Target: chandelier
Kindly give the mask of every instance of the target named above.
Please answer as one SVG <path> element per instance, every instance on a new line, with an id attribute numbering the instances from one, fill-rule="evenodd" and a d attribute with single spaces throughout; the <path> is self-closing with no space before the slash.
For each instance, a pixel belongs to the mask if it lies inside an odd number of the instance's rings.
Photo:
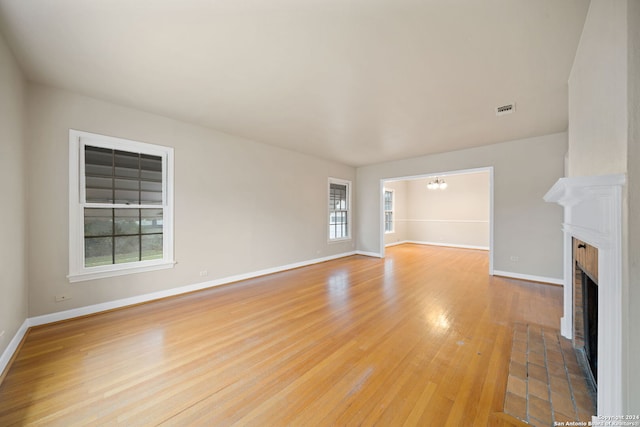
<path id="1" fill-rule="evenodd" d="M 435 180 L 430 181 L 427 185 L 427 188 L 431 190 L 438 189 L 439 189 L 443 190 L 447 188 L 447 183 L 443 180 L 445 179 L 440 179 L 436 176 Z"/>

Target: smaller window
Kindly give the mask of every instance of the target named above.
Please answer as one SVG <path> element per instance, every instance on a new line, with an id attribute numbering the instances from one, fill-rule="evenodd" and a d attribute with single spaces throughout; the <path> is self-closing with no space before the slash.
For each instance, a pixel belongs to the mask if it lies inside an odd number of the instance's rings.
<path id="1" fill-rule="evenodd" d="M 385 228 L 385 233 L 394 233 L 394 194 L 393 190 L 384 189 L 384 216 L 385 220 L 384 224 Z"/>
<path id="2" fill-rule="evenodd" d="M 350 182 L 331 178 L 330 177 L 329 182 L 329 241 L 350 239 Z"/>

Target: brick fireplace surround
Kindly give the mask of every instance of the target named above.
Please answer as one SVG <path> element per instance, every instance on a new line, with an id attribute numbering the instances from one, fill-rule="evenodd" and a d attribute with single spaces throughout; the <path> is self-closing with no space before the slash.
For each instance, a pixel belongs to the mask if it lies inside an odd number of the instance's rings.
<path id="1" fill-rule="evenodd" d="M 574 278 L 573 239 L 578 239 L 597 249 L 598 301 L 598 339 L 597 410 L 598 416 L 622 414 L 622 284 L 622 188 L 625 183 L 625 175 L 605 175 L 605 176 L 560 178 L 544 197 L 544 201 L 557 203 L 564 207 L 564 220 L 562 226 L 564 237 L 564 315 L 561 321 L 561 334 L 568 339 L 574 339 L 574 321 L 577 317 L 574 308 Z"/>

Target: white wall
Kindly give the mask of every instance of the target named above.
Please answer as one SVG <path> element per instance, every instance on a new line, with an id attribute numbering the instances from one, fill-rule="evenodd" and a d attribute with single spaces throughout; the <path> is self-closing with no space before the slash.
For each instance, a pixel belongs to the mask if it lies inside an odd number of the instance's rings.
<path id="1" fill-rule="evenodd" d="M 355 172 L 353 168 L 235 137 L 201 127 L 67 92 L 38 85 L 30 85 L 28 102 L 29 178 L 30 220 L 29 252 L 30 266 L 29 314 L 35 316 L 139 295 L 348 252 L 355 249 L 355 240 L 341 243 L 327 243 L 327 196 L 328 176 L 355 181 Z M 66 278 L 68 265 L 68 135 L 69 128 L 174 147 L 175 151 L 175 254 L 177 265 L 173 269 L 70 284 Z M 68 294 L 72 299 L 59 303 L 54 302 L 54 295 Z M 208 270 L 208 277 L 199 277 L 202 270 Z"/>
<path id="2" fill-rule="evenodd" d="M 640 414 L 640 371 L 637 360 L 640 353 L 640 334 L 637 327 L 640 323 L 640 220 L 640 91 L 638 80 L 640 73 L 640 3 L 636 0 L 592 0 L 590 6 L 569 81 L 569 148 L 568 152 L 569 174 L 573 176 L 584 176 L 617 173 L 628 173 L 628 180 L 623 196 L 622 301 L 623 305 L 622 322 L 623 363 L 622 374 L 624 383 L 622 404 L 626 414 Z"/>
<path id="3" fill-rule="evenodd" d="M 467 174 L 444 176 L 448 186 L 446 190 L 429 190 L 427 186 L 430 178 L 408 181 L 408 240 L 427 243 L 484 248 L 489 249 L 489 239 L 490 189 L 488 172 Z"/>
<path id="4" fill-rule="evenodd" d="M 0 35 L 0 192 L 2 203 L 0 210 L 0 222 L 2 229 L 0 243 L 0 335 L 0 356 L 4 351 L 11 340 L 27 317 L 27 269 L 26 246 L 27 241 L 26 178 L 24 170 L 25 156 L 25 142 L 24 135 L 26 86 L 20 70 L 2 37 Z"/>
<path id="5" fill-rule="evenodd" d="M 379 192 L 380 180 L 407 176 L 432 175 L 448 171 L 464 170 L 494 166 L 494 268 L 501 271 L 557 279 L 563 278 L 562 261 L 563 257 L 562 234 L 560 226 L 562 219 L 562 207 L 545 203 L 542 198 L 549 188 L 563 175 L 567 138 L 566 132 L 550 135 L 496 144 L 488 146 L 390 162 L 358 168 L 357 175 L 357 226 L 358 249 L 366 252 L 381 253 L 379 233 L 381 208 Z M 510 261 L 511 256 L 518 256 L 519 262 Z"/>
<path id="6" fill-rule="evenodd" d="M 596 0 L 591 2 L 569 80 L 569 157 L 569 176 L 602 175 L 626 171 L 627 135 L 627 38 L 626 16 L 627 0 Z"/>

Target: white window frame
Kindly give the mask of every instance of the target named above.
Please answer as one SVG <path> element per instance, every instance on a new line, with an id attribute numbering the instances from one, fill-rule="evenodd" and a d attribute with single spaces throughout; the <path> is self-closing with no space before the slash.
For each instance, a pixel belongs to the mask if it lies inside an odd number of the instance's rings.
<path id="1" fill-rule="evenodd" d="M 328 242 L 332 243 L 351 240 L 352 236 L 351 231 L 352 218 L 351 199 L 351 189 L 352 183 L 348 180 L 333 178 L 328 178 L 327 193 L 327 232 Z M 346 209 L 347 215 L 347 236 L 338 238 L 331 238 L 331 214 L 333 211 L 330 206 L 331 188 L 331 184 L 346 185 L 346 200 L 347 204 Z"/>
<path id="2" fill-rule="evenodd" d="M 173 148 L 91 133 L 71 129 L 69 133 L 69 273 L 68 278 L 70 282 L 76 282 L 170 268 L 175 265 L 173 250 L 173 191 L 174 169 Z M 89 267 L 85 267 L 84 232 L 85 184 L 84 153 L 86 145 L 110 149 L 154 155 L 162 158 L 163 182 L 163 255 L 162 259 L 140 261 L 136 262 Z M 124 207 L 124 205 L 112 204 L 113 208 Z M 153 205 L 154 209 L 159 205 Z"/>
<path id="3" fill-rule="evenodd" d="M 393 189 L 385 188 L 383 190 L 383 201 L 384 221 L 384 226 L 385 234 L 390 234 L 395 233 L 395 192 Z M 386 210 L 386 201 L 385 196 L 387 192 L 391 193 L 391 210 Z M 391 226 L 391 230 L 387 230 L 386 224 L 387 224 L 386 218 L 386 214 L 390 212 L 392 216 Z"/>

